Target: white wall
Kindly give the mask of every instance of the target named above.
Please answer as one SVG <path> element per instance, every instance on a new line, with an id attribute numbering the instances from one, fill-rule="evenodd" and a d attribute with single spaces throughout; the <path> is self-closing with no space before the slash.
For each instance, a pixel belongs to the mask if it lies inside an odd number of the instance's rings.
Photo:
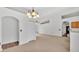
<path id="1" fill-rule="evenodd" d="M 5 16 L 12 16 L 16 18 L 19 20 L 19 31 L 22 28 L 22 29 L 28 29 L 28 30 L 25 30 L 30 33 L 26 33 L 26 34 L 23 32 L 23 37 L 24 35 L 28 35 L 28 37 L 27 36 L 23 38 L 21 38 L 19 37 L 20 40 L 20 43 L 23 44 L 21 43 L 21 40 L 22 42 L 24 41 L 27 42 L 28 40 L 33 40 L 36 37 L 34 33 L 36 33 L 33 31 L 34 30 L 34 28 L 31 28 L 31 25 L 33 27 L 33 24 L 27 23 L 28 20 L 27 18 L 26 15 L 23 14 L 16 11 L 14 11 L 6 8 L 0 8 L 0 40 L 1 42 L 4 43 L 2 42 L 2 27 L 1 26 L 2 26 L 2 23 L 1 22 L 2 22 L 2 19 L 1 18 Z M 23 26 L 25 26 L 24 28 Z M 28 27 L 30 27 L 29 29 Z M 8 41 L 7 39 L 6 41 Z M 24 22 L 26 22 L 24 23 Z M 20 33 L 20 34 L 22 34 Z M 25 40 L 25 39 L 27 39 Z M 25 23 L 26 23 L 26 24 Z M 22 40 L 23 40 L 23 41 Z"/>
<path id="2" fill-rule="evenodd" d="M 32 40 L 36 40 L 36 24 L 29 22 L 24 22 L 22 23 L 23 27 L 22 25 L 20 29 L 22 29 L 22 32 L 20 32 L 20 45 L 23 44 L 24 44 Z"/>
<path id="3" fill-rule="evenodd" d="M 2 39 L 1 30 L 1 19 L 0 22 L 0 44 L 1 42 L 1 37 Z"/>
<path id="4" fill-rule="evenodd" d="M 41 33 L 51 35 L 62 36 L 62 22 L 61 15 L 59 14 L 51 14 L 49 15 L 45 18 L 41 20 L 45 20 L 44 19 L 50 20 L 50 23 L 45 24 L 41 25 L 39 25 L 39 33 Z"/>
<path id="5" fill-rule="evenodd" d="M 62 30 L 62 34 L 63 36 L 66 32 L 66 26 L 63 21 Z"/>
<path id="6" fill-rule="evenodd" d="M 2 20 L 2 40 L 3 44 L 11 42 L 14 42 L 19 40 L 19 22 L 16 18 L 12 17 L 3 17 Z"/>

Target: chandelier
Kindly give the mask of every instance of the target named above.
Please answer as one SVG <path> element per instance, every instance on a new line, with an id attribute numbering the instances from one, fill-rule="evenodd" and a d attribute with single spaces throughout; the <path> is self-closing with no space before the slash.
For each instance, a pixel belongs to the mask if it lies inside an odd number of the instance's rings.
<path id="1" fill-rule="evenodd" d="M 34 8 L 31 9 L 33 10 L 28 10 L 27 15 L 29 18 L 38 18 L 39 16 L 38 12 L 34 10 Z"/>

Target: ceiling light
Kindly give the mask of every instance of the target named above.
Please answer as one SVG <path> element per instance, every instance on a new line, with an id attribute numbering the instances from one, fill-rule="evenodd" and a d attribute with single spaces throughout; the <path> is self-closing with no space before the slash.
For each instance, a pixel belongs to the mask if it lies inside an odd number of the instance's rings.
<path id="1" fill-rule="evenodd" d="M 38 12 L 35 11 L 33 7 L 32 10 L 28 10 L 27 15 L 29 18 L 38 18 L 39 16 Z"/>

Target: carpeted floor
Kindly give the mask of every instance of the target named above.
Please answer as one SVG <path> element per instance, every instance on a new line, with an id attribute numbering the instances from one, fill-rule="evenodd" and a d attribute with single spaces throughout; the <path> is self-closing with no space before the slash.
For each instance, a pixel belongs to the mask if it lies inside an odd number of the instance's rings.
<path id="1" fill-rule="evenodd" d="M 70 48 L 70 42 L 68 38 L 64 37 L 60 37 L 47 35 L 38 35 L 37 38 L 37 40 L 31 41 L 30 42 L 23 45 L 17 46 L 10 48 L 4 50 L 4 52 L 69 52 Z"/>
<path id="2" fill-rule="evenodd" d="M 0 45 L 0 53 L 2 51 L 1 46 L 1 42 Z"/>

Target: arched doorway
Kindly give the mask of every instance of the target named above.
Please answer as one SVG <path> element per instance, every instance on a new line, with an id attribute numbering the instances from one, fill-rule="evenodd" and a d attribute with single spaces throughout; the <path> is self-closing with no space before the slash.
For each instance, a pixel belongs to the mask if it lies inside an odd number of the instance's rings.
<path id="1" fill-rule="evenodd" d="M 14 18 L 16 17 L 10 16 L 4 16 L 2 19 L 2 47 L 3 49 L 14 46 L 20 44 L 18 43 L 19 41 L 19 23 L 18 19 Z"/>

